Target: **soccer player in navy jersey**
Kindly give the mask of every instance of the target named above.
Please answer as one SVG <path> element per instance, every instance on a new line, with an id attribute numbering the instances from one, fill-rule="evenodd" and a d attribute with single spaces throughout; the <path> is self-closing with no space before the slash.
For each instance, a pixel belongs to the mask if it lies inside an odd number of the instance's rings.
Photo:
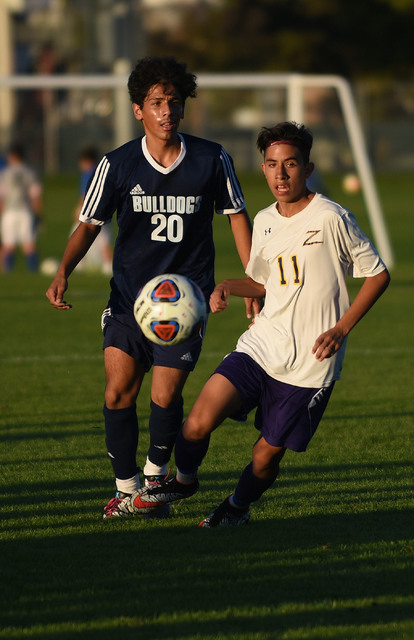
<path id="1" fill-rule="evenodd" d="M 143 472 L 146 485 L 165 477 L 174 444 L 183 419 L 182 389 L 200 354 L 203 336 L 198 335 L 177 346 L 155 346 L 144 337 L 133 317 L 133 305 L 138 291 L 152 277 L 167 272 L 185 275 L 197 283 L 208 300 L 214 288 L 214 250 L 212 224 L 214 211 L 228 216 L 241 262 L 245 268 L 249 260 L 251 241 L 251 226 L 240 185 L 236 176 L 232 160 L 220 144 L 178 132 L 186 100 L 196 94 L 196 77 L 187 71 L 186 65 L 168 57 L 160 58 L 147 57 L 138 62 L 129 77 L 128 88 L 135 118 L 143 125 L 144 135 L 105 155 L 91 178 L 77 227 L 70 238 L 57 273 L 46 294 L 53 307 L 65 310 L 71 307 L 64 299 L 69 276 L 95 240 L 103 226 L 117 213 L 118 233 L 115 243 L 110 298 L 102 317 L 106 379 L 104 412 L 107 449 L 116 479 L 116 494 L 104 508 L 103 518 L 118 516 L 118 504 L 127 496 L 136 492 L 140 485 L 136 458 L 138 443 L 138 424 L 136 401 L 144 376 L 152 368 L 149 428 L 150 444 Z M 258 300 L 247 302 L 247 316 L 258 309 Z"/>

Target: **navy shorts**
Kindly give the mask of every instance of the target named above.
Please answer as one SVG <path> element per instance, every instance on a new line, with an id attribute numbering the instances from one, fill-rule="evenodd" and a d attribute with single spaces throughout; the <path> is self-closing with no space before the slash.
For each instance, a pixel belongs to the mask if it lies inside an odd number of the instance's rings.
<path id="1" fill-rule="evenodd" d="M 109 306 L 103 311 L 101 322 L 104 338 L 103 349 L 111 346 L 119 349 L 132 357 L 144 367 L 145 371 L 149 371 L 153 365 L 166 367 L 189 371 L 193 371 L 200 355 L 206 327 L 206 319 L 202 332 L 196 334 L 180 344 L 169 346 L 160 346 L 153 343 L 145 337 L 134 318 L 133 314 L 113 314 Z"/>
<path id="2" fill-rule="evenodd" d="M 228 379 L 238 391 L 242 399 L 241 411 L 230 418 L 240 421 L 245 421 L 249 412 L 256 407 L 255 426 L 269 445 L 279 447 L 285 447 L 297 452 L 305 451 L 322 417 L 333 389 L 334 383 L 324 388 L 307 388 L 290 385 L 276 380 L 271 377 L 248 355 L 240 352 L 231 352 L 214 371 Z"/>

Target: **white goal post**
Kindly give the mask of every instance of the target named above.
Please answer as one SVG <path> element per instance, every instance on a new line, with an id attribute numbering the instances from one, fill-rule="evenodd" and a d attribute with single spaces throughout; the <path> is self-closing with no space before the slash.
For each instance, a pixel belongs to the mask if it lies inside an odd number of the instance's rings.
<path id="1" fill-rule="evenodd" d="M 394 257 L 369 159 L 359 118 L 350 85 L 343 77 L 335 75 L 307 75 L 292 73 L 271 73 L 213 74 L 199 73 L 197 79 L 199 88 L 224 89 L 284 88 L 287 92 L 286 111 L 286 119 L 300 122 L 304 121 L 303 104 L 303 89 L 311 87 L 336 89 L 356 169 L 360 179 L 363 194 L 375 242 L 382 257 L 390 269 L 394 264 Z M 125 89 L 129 71 L 120 63 L 114 75 L 29 75 L 0 76 L 0 90 L 9 89 L 100 89 L 104 88 L 113 89 L 115 93 L 115 121 L 116 137 L 121 143 L 134 136 L 131 128 L 129 96 Z"/>

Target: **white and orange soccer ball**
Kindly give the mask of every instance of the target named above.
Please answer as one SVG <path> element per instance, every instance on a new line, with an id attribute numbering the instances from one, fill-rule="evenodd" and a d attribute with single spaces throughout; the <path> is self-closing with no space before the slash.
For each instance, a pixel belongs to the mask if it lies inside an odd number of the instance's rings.
<path id="1" fill-rule="evenodd" d="M 357 175 L 352 173 L 348 173 L 350 174 L 345 175 L 342 182 L 342 187 L 344 192 L 350 194 L 354 194 L 358 193 L 361 189 L 361 184 L 359 179 Z"/>
<path id="2" fill-rule="evenodd" d="M 204 322 L 206 314 L 206 303 L 201 289 L 191 280 L 184 276 L 176 274 L 163 274 L 150 279 L 138 294 L 134 304 L 134 316 L 144 335 L 151 341 L 159 345 L 175 345 L 182 342 L 200 330 Z"/>

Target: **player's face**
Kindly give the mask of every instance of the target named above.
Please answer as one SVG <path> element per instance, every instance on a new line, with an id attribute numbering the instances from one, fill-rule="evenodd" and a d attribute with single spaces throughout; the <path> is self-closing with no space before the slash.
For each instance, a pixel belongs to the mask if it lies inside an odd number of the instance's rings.
<path id="1" fill-rule="evenodd" d="M 175 87 L 171 85 L 156 84 L 151 87 L 143 103 L 142 107 L 134 103 L 133 108 L 134 115 L 137 120 L 142 121 L 147 137 L 153 137 L 167 141 L 176 138 L 179 124 L 184 114 L 184 107 L 182 97 Z"/>
<path id="2" fill-rule="evenodd" d="M 306 180 L 311 174 L 314 167 L 313 163 L 305 164 L 303 157 L 299 149 L 295 146 L 283 143 L 270 146 L 266 149 L 262 168 L 270 189 L 278 202 L 286 204 L 297 203 L 307 196 L 308 190 L 307 191 Z"/>

